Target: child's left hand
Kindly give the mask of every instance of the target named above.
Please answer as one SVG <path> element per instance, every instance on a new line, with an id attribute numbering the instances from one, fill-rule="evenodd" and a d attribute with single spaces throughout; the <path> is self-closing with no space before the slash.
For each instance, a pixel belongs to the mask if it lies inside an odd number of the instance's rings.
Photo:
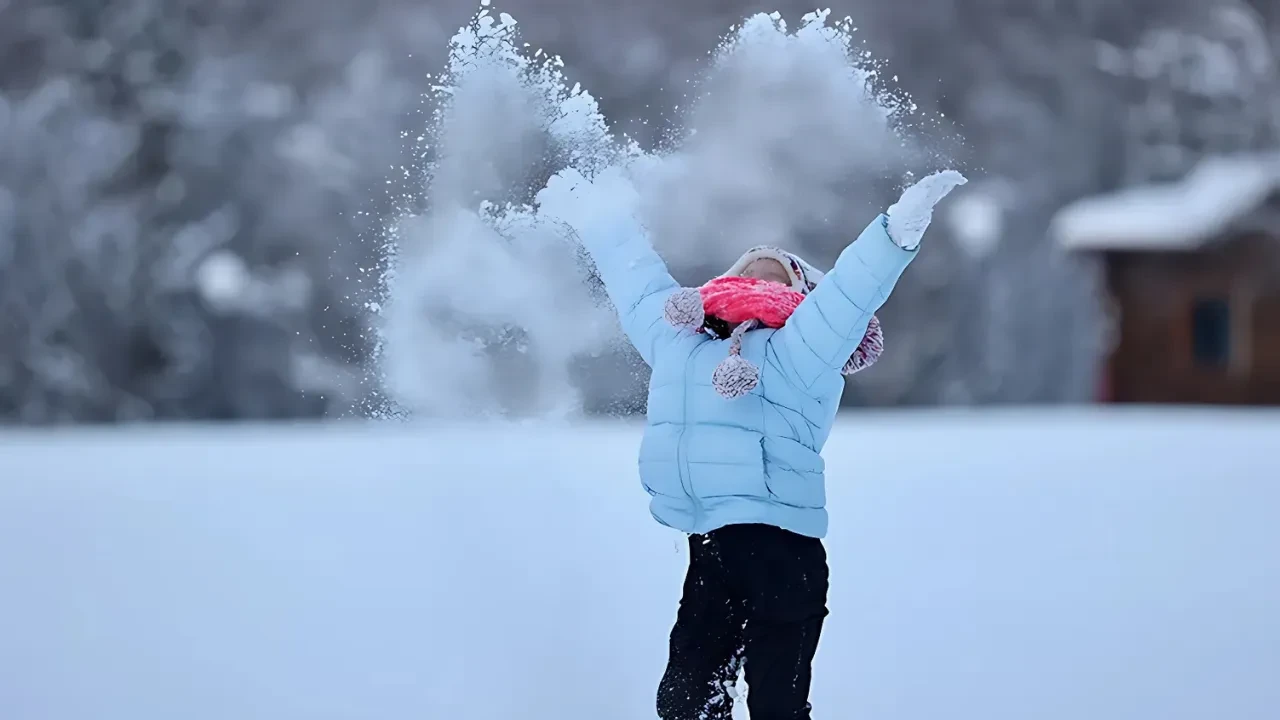
<path id="1" fill-rule="evenodd" d="M 946 170 L 927 176 L 905 190 L 897 202 L 888 209 L 888 232 L 894 243 L 906 250 L 913 250 L 917 248 L 932 219 L 933 208 L 957 186 L 965 184 L 968 180 L 960 173 L 953 170 Z"/>

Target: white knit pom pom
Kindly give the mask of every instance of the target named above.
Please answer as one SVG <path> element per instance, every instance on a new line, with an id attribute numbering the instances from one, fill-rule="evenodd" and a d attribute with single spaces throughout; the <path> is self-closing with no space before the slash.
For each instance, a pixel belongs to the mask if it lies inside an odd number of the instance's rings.
<path id="1" fill-rule="evenodd" d="M 664 308 L 664 318 L 674 327 L 692 332 L 697 331 L 703 324 L 705 320 L 705 314 L 701 294 L 697 288 L 682 288 L 672 293 L 667 299 Z"/>
<path id="2" fill-rule="evenodd" d="M 760 372 L 755 365 L 736 354 L 732 354 L 719 364 L 713 374 L 712 382 L 715 389 L 720 395 L 728 399 L 735 399 L 747 394 L 758 385 Z"/>

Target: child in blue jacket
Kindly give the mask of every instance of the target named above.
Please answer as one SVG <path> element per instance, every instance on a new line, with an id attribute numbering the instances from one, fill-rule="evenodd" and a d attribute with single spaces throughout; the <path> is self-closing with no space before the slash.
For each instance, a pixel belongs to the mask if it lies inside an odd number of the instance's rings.
<path id="1" fill-rule="evenodd" d="M 609 179 L 578 180 L 592 217 L 570 221 L 593 260 L 627 335 L 651 370 L 646 426 L 639 454 L 639 471 L 655 520 L 689 535 L 690 561 L 670 644 L 668 665 L 658 691 L 658 715 L 664 720 L 730 720 L 732 703 L 727 693 L 742 666 L 748 685 L 748 710 L 753 720 L 809 720 L 811 664 L 827 609 L 828 568 L 822 539 L 827 532 L 822 449 L 833 426 L 847 374 L 878 310 L 916 254 L 934 205 L 964 178 L 951 170 L 932 175 L 908 189 L 888 214 L 877 217 L 842 253 L 826 277 L 792 253 L 773 248 L 754 248 L 726 274 L 756 281 L 725 281 L 693 292 L 676 284 L 626 202 L 618 205 L 624 182 L 603 190 Z M 735 283 L 752 289 L 799 293 L 799 304 L 766 305 L 787 317 L 780 327 L 730 314 L 712 288 Z"/>

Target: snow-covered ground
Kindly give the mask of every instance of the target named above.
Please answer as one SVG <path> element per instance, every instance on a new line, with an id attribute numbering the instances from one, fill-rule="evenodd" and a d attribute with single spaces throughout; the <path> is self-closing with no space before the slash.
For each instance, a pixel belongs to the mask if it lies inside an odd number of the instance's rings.
<path id="1" fill-rule="evenodd" d="M 7 720 L 648 720 L 683 568 L 681 539 L 650 521 L 635 471 L 636 425 L 599 423 L 580 426 L 359 426 L 27 432 L 0 434 L 0 716 Z M 833 614 L 819 654 L 814 697 L 817 718 L 873 720 L 1272 720 L 1280 716 L 1280 466 L 1276 459 L 1277 413 L 1082 412 L 866 414 L 843 419 L 829 446 Z"/>

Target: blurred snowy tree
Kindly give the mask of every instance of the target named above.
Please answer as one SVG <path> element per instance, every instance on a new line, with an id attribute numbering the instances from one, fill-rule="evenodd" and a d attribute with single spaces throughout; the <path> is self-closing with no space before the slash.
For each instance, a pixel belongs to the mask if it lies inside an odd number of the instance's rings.
<path id="1" fill-rule="evenodd" d="M 359 364 L 365 352 L 358 296 L 371 280 L 374 245 L 356 241 L 394 200 L 380 190 L 402 158 L 400 132 L 412 126 L 429 58 L 414 59 L 411 52 L 424 42 L 441 46 L 445 35 L 417 3 L 276 2 L 267 4 L 222 0 L 118 0 L 96 4 L 15 0 L 0 7 L 0 298 L 0 416 L 26 423 L 167 418 L 243 418 L 312 415 L 353 404 L 359 397 Z"/>
<path id="2" fill-rule="evenodd" d="M 1275 58 L 1261 15 L 1243 2 L 1227 1 L 1199 5 L 1188 24 L 1178 27 L 1156 27 L 1144 33 L 1136 47 L 1122 49 L 1107 45 L 1100 57 L 1106 59 L 1104 70 L 1127 80 L 1135 91 L 1127 119 L 1126 184 L 1178 179 L 1205 155 L 1254 151 L 1275 146 L 1280 135 L 1280 85 Z"/>

